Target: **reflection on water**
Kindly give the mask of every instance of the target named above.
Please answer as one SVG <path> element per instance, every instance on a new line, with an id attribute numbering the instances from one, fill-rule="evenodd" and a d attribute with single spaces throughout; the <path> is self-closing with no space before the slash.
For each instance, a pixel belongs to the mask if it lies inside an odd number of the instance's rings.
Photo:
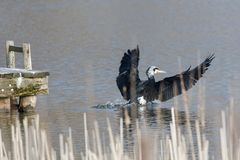
<path id="1" fill-rule="evenodd" d="M 137 128 L 141 129 L 143 135 L 152 135 L 155 133 L 161 133 L 160 138 L 165 135 L 170 133 L 170 129 L 169 125 L 172 121 L 171 109 L 165 108 L 160 107 L 158 103 L 153 103 L 146 106 L 140 106 L 135 104 L 123 105 L 123 107 L 117 104 L 115 109 L 111 109 L 107 108 L 103 109 L 96 109 L 100 112 L 104 110 L 114 111 L 118 117 L 116 121 L 117 121 L 119 125 L 120 119 L 123 119 L 123 128 L 124 148 L 125 152 L 131 156 L 132 153 L 136 144 L 136 140 Z M 19 120 L 21 129 L 22 135 L 24 135 L 23 122 L 24 118 L 28 118 L 28 125 L 31 126 L 33 125 L 32 122 L 36 117 L 37 112 L 25 113 L 20 114 L 16 112 L 18 111 L 14 111 L 7 115 L 4 113 L 0 113 L 0 122 L 1 120 L 0 126 L 6 146 L 7 150 L 12 150 L 12 143 L 6 143 L 11 141 L 11 125 L 16 125 L 16 121 Z M 84 139 L 79 144 L 79 139 L 75 137 L 82 136 L 82 135 L 74 132 L 75 129 L 73 128 L 73 132 L 75 136 L 73 136 L 73 145 L 78 148 L 74 148 L 84 153 L 85 149 L 84 148 Z M 175 118 L 177 122 L 180 126 L 185 127 L 186 121 L 186 116 L 184 111 L 176 111 L 175 113 L 176 117 Z M 100 133 L 108 134 L 108 132 L 102 123 L 98 121 L 100 128 L 99 127 Z M 111 121 L 111 123 L 113 130 L 117 134 L 119 134 L 120 125 L 114 126 L 117 124 Z M 91 115 L 87 115 L 88 119 L 88 125 L 91 125 L 93 119 Z M 80 157 L 80 152 L 76 151 L 75 154 L 76 158 Z M 105 144 L 109 144 L 109 139 L 105 139 Z M 46 129 L 43 124 L 42 126 L 40 122 L 40 128 Z M 59 147 L 54 147 L 57 151 L 59 154 Z M 192 117 L 191 121 L 195 121 L 196 117 Z M 89 131 L 93 130 L 93 127 L 89 127 Z M 150 136 L 148 140 L 152 140 L 153 137 Z M 79 117 L 83 119 L 83 114 Z M 103 123 L 106 123 L 106 119 L 105 119 Z M 53 133 L 58 137 L 57 133 Z M 84 133 L 83 129 L 81 132 Z M 68 129 L 66 126 L 66 130 Z M 98 119 L 97 117 L 94 118 Z"/>
<path id="2" fill-rule="evenodd" d="M 155 137 L 153 136 L 158 133 L 159 139 L 164 139 L 166 135 L 170 135 L 170 123 L 172 122 L 172 118 L 171 109 L 169 108 L 164 108 L 160 107 L 158 103 L 154 103 L 146 106 L 141 106 L 134 104 L 132 104 L 126 107 L 122 107 L 118 112 L 118 116 L 122 118 L 123 118 L 123 126 L 124 144 L 124 148 L 126 152 L 131 153 L 136 145 L 135 143 L 137 140 L 137 129 L 141 128 L 141 133 L 143 137 L 145 136 L 147 137 L 147 141 L 153 141 Z M 186 112 L 182 111 L 175 110 L 175 116 L 176 122 L 183 131 L 186 130 Z M 190 125 L 193 127 L 197 118 L 193 113 L 190 118 Z M 192 129 L 193 131 L 195 130 L 194 126 Z"/>
<path id="3" fill-rule="evenodd" d="M 10 151 L 13 151 L 12 143 L 11 130 L 11 125 L 16 125 L 17 120 L 19 120 L 21 126 L 21 130 L 23 136 L 24 135 L 23 122 L 24 118 L 27 118 L 28 122 L 28 125 L 31 126 L 32 124 L 32 119 L 33 121 L 36 117 L 36 112 L 27 113 L 23 113 L 19 114 L 18 115 L 17 110 L 14 110 L 10 113 L 0 113 L 0 126 L 1 132 L 3 136 L 3 141 L 5 144 L 6 149 Z"/>

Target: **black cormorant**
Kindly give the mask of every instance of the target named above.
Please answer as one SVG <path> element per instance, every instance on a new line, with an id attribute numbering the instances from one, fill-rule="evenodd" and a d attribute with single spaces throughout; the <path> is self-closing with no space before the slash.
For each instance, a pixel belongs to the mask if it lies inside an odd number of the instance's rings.
<path id="1" fill-rule="evenodd" d="M 122 96 L 127 100 L 130 100 L 130 102 L 137 102 L 142 105 L 155 100 L 166 101 L 178 95 L 182 94 L 183 89 L 186 90 L 190 89 L 203 75 L 206 71 L 210 65 L 211 61 L 215 58 L 213 54 L 208 57 L 198 66 L 192 69 L 190 67 L 185 71 L 179 74 L 175 75 L 171 77 L 167 77 L 162 80 L 155 82 L 154 74 L 165 73 L 165 71 L 161 71 L 158 67 L 154 66 L 150 66 L 146 71 L 146 76 L 147 74 L 148 79 L 144 81 L 140 80 L 138 71 L 139 55 L 139 49 L 138 47 L 132 50 L 128 50 L 124 55 L 121 62 L 119 69 L 119 74 L 116 80 L 117 84 Z"/>

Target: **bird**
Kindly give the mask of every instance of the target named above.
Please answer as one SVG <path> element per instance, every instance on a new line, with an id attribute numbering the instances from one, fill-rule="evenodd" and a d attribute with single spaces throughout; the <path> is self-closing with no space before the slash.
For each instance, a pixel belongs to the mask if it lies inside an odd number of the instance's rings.
<path id="1" fill-rule="evenodd" d="M 140 52 L 138 46 L 132 50 L 128 49 L 124 54 L 121 60 L 119 69 L 119 73 L 116 79 L 117 86 L 121 93 L 121 94 L 125 100 L 129 101 L 129 103 L 135 102 L 141 105 L 145 105 L 149 102 L 153 102 L 155 100 L 159 100 L 162 102 L 172 99 L 174 97 L 179 95 L 193 87 L 208 69 L 211 64 L 212 60 L 216 57 L 214 54 L 209 55 L 202 63 L 195 67 L 196 68 L 191 69 L 191 66 L 186 70 L 181 73 L 175 75 L 170 77 L 167 77 L 159 81 L 155 81 L 154 75 L 159 74 L 166 73 L 166 71 L 160 70 L 160 68 L 156 66 L 152 66 L 148 67 L 146 71 L 147 79 L 142 81 L 139 77 L 139 71 L 138 69 Z"/>

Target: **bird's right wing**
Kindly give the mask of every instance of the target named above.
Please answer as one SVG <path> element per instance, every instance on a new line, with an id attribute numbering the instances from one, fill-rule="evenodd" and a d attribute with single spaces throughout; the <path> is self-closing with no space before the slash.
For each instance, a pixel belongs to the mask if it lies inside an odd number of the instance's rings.
<path id="1" fill-rule="evenodd" d="M 127 51 L 122 58 L 121 63 L 119 69 L 119 74 L 116 80 L 117 84 L 118 87 L 124 99 L 128 100 L 135 96 L 133 92 L 136 92 L 136 87 L 137 85 L 140 81 L 138 72 L 139 54 L 139 48 L 137 47 L 136 49 L 130 50 Z"/>
<path id="2" fill-rule="evenodd" d="M 190 89 L 203 75 L 206 71 L 210 65 L 212 60 L 215 58 L 213 54 L 206 58 L 204 62 L 203 62 L 198 66 L 193 69 L 190 69 L 190 67 L 185 71 L 181 73 L 171 77 L 168 77 L 160 81 L 156 82 L 155 87 L 157 88 L 159 100 L 164 101 L 166 101 L 174 97 L 175 96 L 182 94 L 183 89 L 186 90 Z"/>

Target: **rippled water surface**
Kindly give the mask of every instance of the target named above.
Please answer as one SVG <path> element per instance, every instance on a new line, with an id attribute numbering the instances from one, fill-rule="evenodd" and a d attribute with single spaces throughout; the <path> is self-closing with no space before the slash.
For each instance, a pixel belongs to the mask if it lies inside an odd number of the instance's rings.
<path id="1" fill-rule="evenodd" d="M 72 127 L 76 157 L 80 156 L 79 151 L 83 151 L 84 146 L 83 127 L 83 112 L 87 113 L 89 129 L 93 128 L 94 119 L 98 121 L 102 133 L 106 132 L 106 117 L 110 120 L 114 132 L 119 132 L 119 118 L 124 117 L 122 109 L 97 109 L 91 107 L 99 104 L 112 103 L 123 101 L 115 83 L 115 79 L 118 73 L 118 69 L 121 58 L 125 50 L 139 45 L 140 51 L 140 78 L 145 79 L 145 70 L 150 65 L 155 65 L 166 71 L 166 75 L 155 77 L 160 80 L 164 76 L 171 76 L 179 72 L 179 60 L 184 70 L 192 64 L 193 67 L 211 53 L 215 52 L 216 58 L 200 82 L 205 87 L 205 92 L 202 96 L 206 105 L 206 124 L 208 136 L 215 143 L 210 146 L 212 151 L 219 144 L 218 140 L 213 140 L 218 132 L 220 111 L 228 106 L 230 97 L 235 97 L 235 108 L 239 108 L 240 96 L 239 74 L 240 64 L 240 26 L 239 16 L 240 1 L 208 0 L 195 1 L 185 0 L 130 0 L 43 0 L 1 0 L 0 5 L 0 49 L 1 53 L 0 66 L 5 66 L 5 40 L 14 40 L 17 45 L 26 42 L 31 42 L 33 68 L 50 71 L 49 85 L 50 95 L 39 96 L 36 111 L 40 116 L 41 126 L 46 129 L 53 145 L 58 147 L 58 133 L 67 133 L 68 127 Z M 132 116 L 132 126 L 126 129 L 125 141 L 127 146 L 132 143 L 135 122 L 145 123 L 149 126 L 145 134 L 150 135 L 155 131 L 168 130 L 170 119 L 169 115 L 170 109 L 174 103 L 173 99 L 156 107 L 135 112 Z M 8 115 L 0 114 L 0 123 L 5 139 L 10 141 L 10 126 L 18 116 L 22 117 L 27 116 L 31 119 L 31 115 L 19 115 L 15 113 Z M 200 83 L 188 92 L 190 99 L 190 112 L 193 118 L 197 115 Z M 177 97 L 179 113 L 184 111 L 182 96 Z M 22 67 L 20 59 L 17 67 Z"/>

